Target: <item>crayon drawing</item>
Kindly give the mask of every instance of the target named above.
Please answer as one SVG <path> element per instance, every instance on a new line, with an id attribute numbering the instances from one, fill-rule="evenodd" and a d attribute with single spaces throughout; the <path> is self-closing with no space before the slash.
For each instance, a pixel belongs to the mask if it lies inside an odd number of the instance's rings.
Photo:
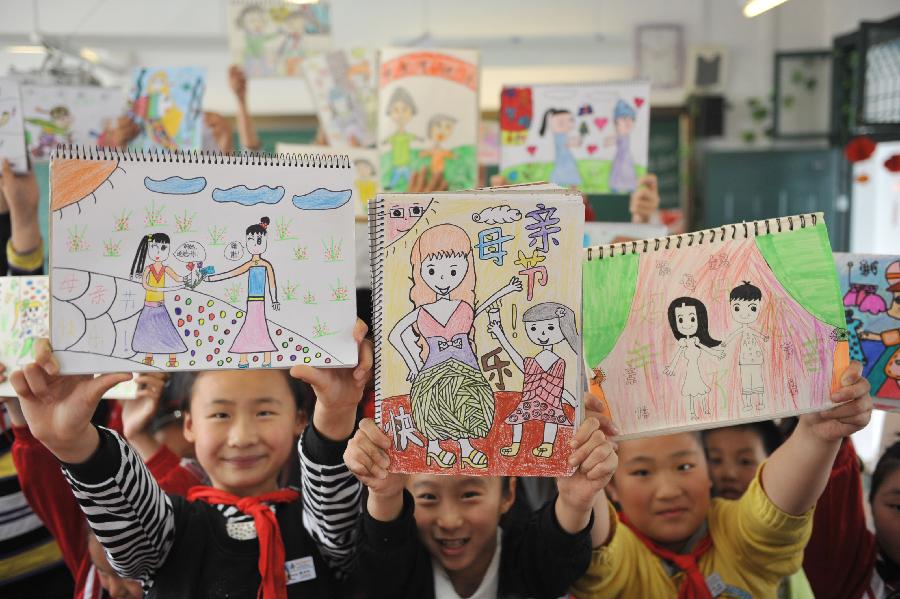
<path id="1" fill-rule="evenodd" d="M 228 6 L 228 23 L 229 43 L 233 62 L 242 66 L 248 77 L 254 78 L 269 77 L 295 77 L 302 75 L 301 68 L 305 56 L 329 48 L 331 32 L 330 8 L 328 3 L 256 2 L 245 0 L 231 0 Z"/>
<path id="2" fill-rule="evenodd" d="M 202 149 L 202 105 L 205 86 L 205 69 L 192 67 L 172 68 L 140 68 L 135 71 L 128 101 L 130 112 L 143 130 L 129 146 L 139 149 L 196 150 Z"/>
<path id="3" fill-rule="evenodd" d="M 351 146 L 374 147 L 376 141 L 378 100 L 377 91 L 377 57 L 374 51 L 355 48 L 350 50 L 337 50 L 309 57 L 303 63 L 303 72 L 315 98 L 320 124 L 331 147 Z"/>
<path id="4" fill-rule="evenodd" d="M 122 90 L 118 88 L 105 88 L 97 87 L 23 84 L 21 87 L 27 146 L 33 160 L 49 160 L 52 151 L 60 144 L 96 145 L 108 121 L 117 117 L 122 113 Z"/>
<path id="5" fill-rule="evenodd" d="M 863 372 L 871 384 L 871 393 L 877 409 L 900 411 L 900 255 L 884 255 L 835 253 L 834 257 L 839 278 L 847 323 L 850 358 L 862 362 L 864 368 Z"/>
<path id="6" fill-rule="evenodd" d="M 500 114 L 501 140 L 501 174 L 512 183 L 547 181 L 563 186 L 577 188 L 586 193 L 630 193 L 636 186 L 638 178 L 647 170 L 649 129 L 649 83 L 636 81 L 601 84 L 567 85 L 545 85 L 506 87 L 502 90 Z"/>
<path id="7" fill-rule="evenodd" d="M 394 440 L 393 462 L 401 472 L 549 475 L 567 472 L 568 444 L 581 415 L 580 268 L 579 252 L 583 214 L 578 194 L 556 192 L 501 192 L 431 195 L 379 196 L 379 226 L 390 230 L 379 258 L 380 289 L 376 290 L 376 309 L 382 313 L 377 333 L 379 351 L 376 417 Z M 392 212 L 404 210 L 402 230 L 390 225 Z M 418 217 L 410 217 L 411 206 L 419 206 Z"/>
<path id="8" fill-rule="evenodd" d="M 72 149 L 51 163 L 51 242 L 52 342 L 65 371 L 180 370 L 287 367 L 294 364 L 337 366 L 355 363 L 356 353 L 351 334 L 356 312 L 353 300 L 292 305 L 290 310 L 281 310 L 286 294 L 295 297 L 297 282 L 316 297 L 330 296 L 340 280 L 353 280 L 353 262 L 336 259 L 342 244 L 353 245 L 352 176 L 346 157 L 309 157 L 309 162 L 321 161 L 324 167 L 302 166 L 295 162 L 248 164 L 197 164 L 170 157 L 168 161 L 143 161 L 126 154 L 107 152 L 87 161 Z M 329 249 L 298 262 L 293 255 L 299 236 L 306 245 Z M 88 241 L 78 254 L 71 251 L 70 230 Z M 147 218 L 122 227 L 122 215 L 147 213 Z M 210 243 L 205 232 L 214 230 L 217 243 Z M 192 223 L 185 228 L 185 213 Z"/>
<path id="9" fill-rule="evenodd" d="M 20 87 L 17 81 L 11 78 L 0 77 L 0 159 L 7 158 L 14 173 L 24 173 L 28 171 L 23 118 L 23 111 Z"/>
<path id="10" fill-rule="evenodd" d="M 475 186 L 477 179 L 479 66 L 477 52 L 466 50 L 436 50 L 382 49 L 380 55 L 378 94 L 378 147 L 380 155 L 382 187 L 394 191 L 405 191 L 412 173 L 425 167 L 431 177 L 442 175 L 451 190 L 467 189 Z"/>
<path id="11" fill-rule="evenodd" d="M 718 426 L 825 409 L 834 379 L 848 362 L 846 328 L 826 230 L 821 214 L 735 225 L 684 235 L 589 248 L 584 268 L 585 356 L 619 429 L 627 437 Z"/>

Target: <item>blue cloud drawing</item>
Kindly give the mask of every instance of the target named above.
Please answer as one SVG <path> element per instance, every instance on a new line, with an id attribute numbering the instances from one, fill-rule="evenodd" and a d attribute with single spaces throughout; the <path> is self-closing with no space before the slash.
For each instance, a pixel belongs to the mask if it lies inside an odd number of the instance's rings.
<path id="1" fill-rule="evenodd" d="M 177 176 L 173 176 L 163 180 L 156 180 L 146 176 L 143 183 L 148 190 L 158 193 L 180 195 L 195 194 L 204 190 L 207 184 L 207 180 L 203 177 L 187 179 Z"/>
<path id="2" fill-rule="evenodd" d="M 336 191 L 323 188 L 319 188 L 301 196 L 295 195 L 292 199 L 294 206 L 302 210 L 327 210 L 339 208 L 347 203 L 352 195 L 352 191 L 348 189 Z"/>
<path id="3" fill-rule="evenodd" d="M 223 203 L 232 202 L 238 203 L 247 206 L 253 206 L 259 204 L 276 204 L 281 201 L 285 193 L 284 187 L 278 186 L 279 187 L 262 186 L 251 189 L 244 185 L 240 185 L 226 189 L 217 188 L 213 190 L 212 197 L 214 201 Z"/>

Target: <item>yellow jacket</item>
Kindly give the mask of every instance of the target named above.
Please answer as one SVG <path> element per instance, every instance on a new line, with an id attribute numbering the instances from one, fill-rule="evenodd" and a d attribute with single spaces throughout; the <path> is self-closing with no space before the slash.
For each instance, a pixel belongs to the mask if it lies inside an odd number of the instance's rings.
<path id="1" fill-rule="evenodd" d="M 812 530 L 813 509 L 799 517 L 782 512 L 769 500 L 760 483 L 761 466 L 756 477 L 740 500 L 713 499 L 707 517 L 708 527 L 714 546 L 699 559 L 700 570 L 706 578 L 715 572 L 727 588 L 718 598 L 758 599 L 775 597 L 781 579 L 798 571 L 802 567 L 803 552 Z M 577 599 L 610 598 L 675 598 L 684 575 L 681 571 L 671 577 L 661 561 L 625 526 L 619 526 L 618 518 L 613 517 L 611 542 L 593 551 L 591 564 L 586 574 L 573 585 L 572 591 Z"/>

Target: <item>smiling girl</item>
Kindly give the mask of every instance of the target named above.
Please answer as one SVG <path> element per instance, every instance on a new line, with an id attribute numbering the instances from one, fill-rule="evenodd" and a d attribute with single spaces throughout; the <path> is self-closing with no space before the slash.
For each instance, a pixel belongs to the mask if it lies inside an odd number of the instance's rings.
<path id="1" fill-rule="evenodd" d="M 504 421 L 513 427 L 513 439 L 509 446 L 501 448 L 501 455 L 514 458 L 519 452 L 524 422 L 532 420 L 544 422 L 543 443 L 531 451 L 537 457 L 548 458 L 552 455 L 558 427 L 572 424 L 562 410 L 562 401 L 576 407 L 577 403 L 572 394 L 565 389 L 565 376 L 566 362 L 554 352 L 554 346 L 564 341 L 577 353 L 578 341 L 574 311 L 557 302 L 544 302 L 531 307 L 522 316 L 528 339 L 542 350 L 534 357 L 523 358 L 508 340 L 499 322 L 491 324 L 488 329 L 497 339 L 512 361 L 524 376 L 522 398 L 515 410 Z"/>
<path id="2" fill-rule="evenodd" d="M 442 469 L 452 468 L 457 458 L 455 454 L 440 447 L 439 441 L 452 440 L 459 442 L 461 465 L 484 470 L 488 465 L 487 455 L 471 446 L 470 439 L 486 437 L 492 425 L 494 416 L 494 396 L 479 368 L 473 345 L 473 321 L 486 307 L 508 294 L 522 289 L 522 282 L 516 277 L 475 309 L 475 291 L 476 277 L 471 239 L 463 229 L 454 225 L 443 224 L 428 229 L 421 234 L 413 246 L 410 255 L 412 286 L 409 296 L 414 308 L 399 320 L 387 337 L 409 368 L 411 410 L 416 429 L 428 439 L 426 465 L 434 462 Z"/>
<path id="3" fill-rule="evenodd" d="M 142 238 L 135 255 L 130 272 L 131 278 L 141 278 L 143 287 L 146 291 L 144 305 L 137 322 L 132 340 L 132 349 L 136 352 L 146 354 L 143 363 L 149 366 L 153 366 L 153 354 L 169 354 L 167 367 L 173 368 L 178 365 L 175 354 L 188 351 L 177 331 L 165 306 L 164 293 L 184 288 L 184 284 L 175 286 L 166 287 L 166 275 L 180 283 L 184 280 L 163 262 L 168 259 L 171 247 L 170 237 L 164 233 L 151 233 Z M 153 261 L 145 267 L 148 257 Z"/>

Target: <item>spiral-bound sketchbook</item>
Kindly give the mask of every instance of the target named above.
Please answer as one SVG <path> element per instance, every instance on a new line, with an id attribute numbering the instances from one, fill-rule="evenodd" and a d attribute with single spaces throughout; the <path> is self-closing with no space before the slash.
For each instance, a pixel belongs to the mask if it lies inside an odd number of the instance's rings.
<path id="1" fill-rule="evenodd" d="M 593 379 L 592 387 L 603 396 L 624 438 L 714 427 L 822 410 L 832 406 L 829 399 L 834 383 L 849 362 L 846 323 L 826 227 L 821 213 L 729 225 L 687 234 L 587 248 L 584 254 L 584 351 Z"/>
<path id="2" fill-rule="evenodd" d="M 20 86 L 14 78 L 0 77 L 0 160 L 4 159 L 8 160 L 14 173 L 25 173 L 28 169 L 28 163 L 26 150 L 22 103 Z"/>
<path id="3" fill-rule="evenodd" d="M 393 440 L 392 466 L 396 471 L 453 474 L 554 476 L 568 473 L 569 442 L 580 420 L 584 381 L 581 348 L 581 245 L 584 213 L 581 195 L 567 190 L 517 190 L 513 188 L 452 193 L 381 195 L 370 204 L 376 368 L 376 419 Z"/>
<path id="4" fill-rule="evenodd" d="M 900 412 L 900 255 L 887 255 L 835 253 L 834 257 L 840 281 L 843 304 L 847 323 L 850 358 L 863 363 L 863 372 L 871 385 L 871 393 L 876 409 Z"/>
<path id="5" fill-rule="evenodd" d="M 64 372 L 284 368 L 294 365 L 343 366 L 356 364 L 357 352 L 352 333 L 356 318 L 354 282 L 353 174 L 346 156 L 245 155 L 233 156 L 199 153 L 145 153 L 62 147 L 50 164 L 50 222 L 51 340 Z"/>

